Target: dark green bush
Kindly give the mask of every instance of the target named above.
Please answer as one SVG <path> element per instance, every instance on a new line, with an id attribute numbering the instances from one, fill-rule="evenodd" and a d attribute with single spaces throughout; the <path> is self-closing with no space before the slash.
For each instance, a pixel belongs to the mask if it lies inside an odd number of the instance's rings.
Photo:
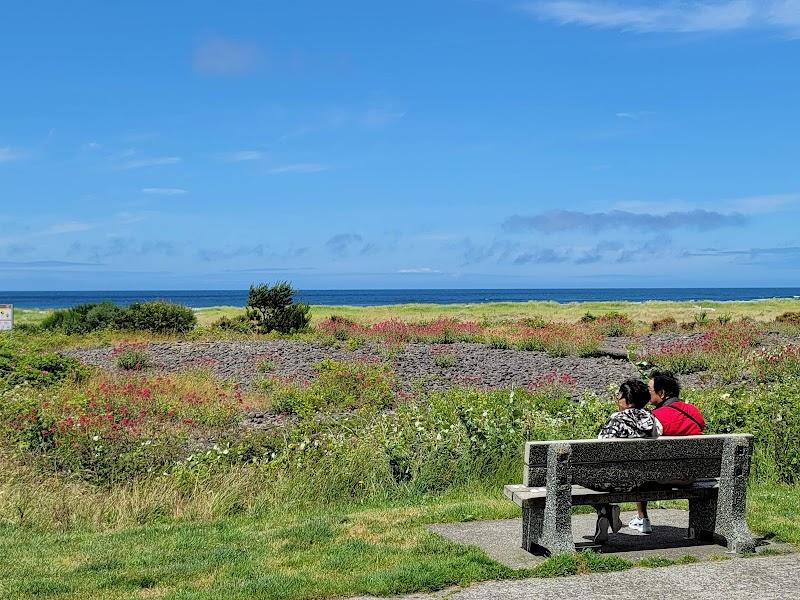
<path id="1" fill-rule="evenodd" d="M 594 320 L 595 325 L 600 333 L 608 337 L 618 337 L 633 334 L 634 324 L 626 315 L 613 311 Z"/>
<path id="2" fill-rule="evenodd" d="M 69 308 L 57 310 L 48 315 L 40 324 L 41 329 L 59 331 L 68 334 L 82 334 L 101 329 L 117 329 L 125 327 L 125 309 L 110 302 L 80 304 Z"/>
<path id="3" fill-rule="evenodd" d="M 130 349 L 123 351 L 117 355 L 115 361 L 118 367 L 125 370 L 140 370 L 149 366 L 150 362 L 149 355 L 145 352 L 140 350 Z"/>
<path id="4" fill-rule="evenodd" d="M 151 301 L 153 302 L 133 303 L 127 308 L 125 320 L 127 328 L 155 333 L 184 333 L 193 329 L 197 323 L 195 313 L 188 307 L 164 301 Z"/>
<path id="5" fill-rule="evenodd" d="M 678 325 L 675 318 L 670 316 L 660 319 L 652 321 L 650 328 L 651 331 L 655 332 L 659 331 L 666 330 L 676 329 Z"/>
<path id="6" fill-rule="evenodd" d="M 272 286 L 266 284 L 250 287 L 248 298 L 247 314 L 259 333 L 267 333 L 273 331 L 284 333 L 290 333 L 306 329 L 310 321 L 309 306 L 302 303 L 293 303 L 293 297 L 295 290 L 286 282 L 280 282 Z"/>
<path id="7" fill-rule="evenodd" d="M 800 312 L 785 312 L 777 317 L 776 316 L 775 322 L 795 326 L 800 326 Z"/>
<path id="8" fill-rule="evenodd" d="M 533 317 L 528 317 L 523 319 L 522 321 L 525 326 L 535 328 L 544 328 L 549 324 L 543 318 L 536 316 Z"/>
<path id="9" fill-rule="evenodd" d="M 102 329 L 125 329 L 145 331 L 156 333 L 184 333 L 191 330 L 196 324 L 196 318 L 193 311 L 187 307 L 163 301 L 133 303 L 128 307 L 121 307 L 109 302 L 77 305 L 66 309 L 56 310 L 45 318 L 40 325 L 42 329 L 62 332 L 68 334 L 83 334 Z"/>
<path id="10" fill-rule="evenodd" d="M 250 320 L 246 314 L 242 314 L 232 317 L 222 316 L 212 324 L 212 327 L 223 331 L 227 331 L 239 333 L 250 333 L 255 330 L 254 323 Z"/>

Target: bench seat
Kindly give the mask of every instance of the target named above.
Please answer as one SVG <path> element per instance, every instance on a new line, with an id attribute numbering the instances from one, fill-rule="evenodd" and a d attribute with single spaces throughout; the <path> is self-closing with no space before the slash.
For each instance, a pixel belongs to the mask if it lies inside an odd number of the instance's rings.
<path id="1" fill-rule="evenodd" d="M 719 479 L 709 479 L 694 482 L 688 485 L 674 486 L 667 485 L 645 489 L 621 492 L 617 491 L 600 491 L 577 485 L 571 485 L 572 505 L 588 505 L 615 504 L 625 502 L 652 501 L 714 497 L 719 492 Z M 526 508 L 544 505 L 547 495 L 547 487 L 532 487 L 517 484 L 504 486 L 504 495 L 522 508 Z"/>

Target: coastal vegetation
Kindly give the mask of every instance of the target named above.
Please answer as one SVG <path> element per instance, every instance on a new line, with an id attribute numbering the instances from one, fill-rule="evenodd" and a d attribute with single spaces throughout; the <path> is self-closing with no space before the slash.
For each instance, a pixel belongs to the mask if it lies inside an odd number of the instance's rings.
<path id="1" fill-rule="evenodd" d="M 136 309 L 150 320 L 120 320 L 120 310 L 100 305 L 51 314 L 0 338 L 0 536 L 5 552 L 0 595 L 10 597 L 320 598 L 356 594 L 384 595 L 438 589 L 485 579 L 556 575 L 631 568 L 632 562 L 600 556 L 554 557 L 533 571 L 502 568 L 476 549 L 450 543 L 428 531 L 427 524 L 515 517 L 517 508 L 501 498 L 502 485 L 520 480 L 520 451 L 525 440 L 592 437 L 614 407 L 613 393 L 577 387 L 583 371 L 570 369 L 598 353 L 644 375 L 653 367 L 670 368 L 687 377 L 685 398 L 702 408 L 710 433 L 750 432 L 756 440 L 748 509 L 750 527 L 781 542 L 800 543 L 800 325 L 790 316 L 792 305 L 776 301 L 760 308 L 727 305 L 701 318 L 688 306 L 634 313 L 610 306 L 577 306 L 548 313 L 542 306 L 395 308 L 296 310 L 311 320 L 286 332 L 259 333 L 251 327 L 274 318 L 232 311 L 183 330 L 184 312 L 170 308 Z M 266 348 L 253 356 L 249 380 L 225 376 L 217 364 L 190 362 L 166 370 L 162 348 L 198 340 L 207 345 L 221 339 L 243 339 Z M 471 379 L 461 346 L 478 343 L 487 353 L 540 355 L 564 369 L 530 373 L 526 385 L 492 384 Z M 438 377 L 435 387 L 412 381 L 398 370 L 398 354 L 412 349 L 416 360 L 430 362 Z M 277 339 L 327 355 L 287 375 L 287 355 L 266 350 Z M 105 361 L 93 367 L 77 359 L 76 347 L 99 347 L 108 352 Z M 211 325 L 221 317 L 241 320 L 241 329 Z M 82 329 L 101 320 L 111 325 Z"/>

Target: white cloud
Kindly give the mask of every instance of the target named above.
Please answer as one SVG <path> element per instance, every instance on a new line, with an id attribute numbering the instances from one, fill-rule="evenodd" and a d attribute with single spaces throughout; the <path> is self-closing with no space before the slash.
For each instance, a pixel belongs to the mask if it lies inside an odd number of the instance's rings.
<path id="1" fill-rule="evenodd" d="M 259 64 L 261 52 L 256 44 L 218 37 L 214 37 L 202 41 L 195 49 L 193 64 L 195 70 L 203 74 L 217 76 L 240 75 L 251 71 Z"/>
<path id="2" fill-rule="evenodd" d="M 40 234 L 45 235 L 54 235 L 78 232 L 89 230 L 93 228 L 93 226 L 87 223 L 72 221 L 66 221 L 68 222 L 58 223 L 51 226 Z"/>
<path id="3" fill-rule="evenodd" d="M 145 194 L 158 195 L 166 195 L 170 196 L 175 195 L 181 195 L 187 193 L 187 190 L 180 188 L 171 188 L 153 187 L 148 188 L 143 188 L 141 192 Z"/>
<path id="4" fill-rule="evenodd" d="M 125 170 L 130 169 L 134 169 L 157 166 L 176 164 L 182 161 L 181 157 L 172 157 L 163 157 L 148 159 L 141 159 L 133 160 L 123 163 L 120 168 Z"/>
<path id="5" fill-rule="evenodd" d="M 10 147 L 0 147 L 0 162 L 5 162 L 22 159 L 26 156 L 23 152 L 13 149 Z"/>
<path id="6" fill-rule="evenodd" d="M 330 168 L 326 165 L 311 163 L 302 163 L 298 164 L 292 164 L 275 167 L 269 170 L 269 173 L 275 174 L 294 173 L 313 173 L 325 171 Z"/>
<path id="7" fill-rule="evenodd" d="M 400 269 L 396 272 L 406 274 L 434 274 L 441 273 L 440 270 L 427 267 L 420 267 L 418 268 L 408 268 Z"/>
<path id="8" fill-rule="evenodd" d="M 405 111 L 399 111 L 383 108 L 374 108 L 366 111 L 361 119 L 364 125 L 371 128 L 380 128 L 385 126 L 392 122 L 402 119 L 406 113 Z"/>
<path id="9" fill-rule="evenodd" d="M 745 214 L 763 214 L 777 212 L 783 210 L 791 209 L 800 205 L 800 194 L 778 194 L 772 195 L 757 196 L 737 199 L 731 202 L 732 209 Z"/>
<path id="10" fill-rule="evenodd" d="M 227 160 L 235 162 L 244 161 L 249 161 L 258 160 L 263 157 L 263 153 L 259 151 L 253 150 L 242 150 L 231 153 L 232 154 L 228 155 Z"/>
<path id="11" fill-rule="evenodd" d="M 611 208 L 636 213 L 649 213 L 657 215 L 663 215 L 673 212 L 688 212 L 702 208 L 738 213 L 745 215 L 752 215 L 773 213 L 800 207 L 800 193 L 785 193 L 781 194 L 766 195 L 729 199 L 714 199 L 699 203 L 693 203 L 682 200 L 648 201 L 628 201 L 614 203 Z"/>
<path id="12" fill-rule="evenodd" d="M 544 0 L 523 5 L 524 10 L 535 16 L 563 24 L 576 24 L 600 28 L 611 28 L 645 33 L 651 32 L 698 33 L 707 32 L 726 32 L 754 28 L 778 28 L 793 34 L 800 34 L 800 0 L 692 0 L 651 3 L 640 0 L 591 2 L 587 0 Z"/>

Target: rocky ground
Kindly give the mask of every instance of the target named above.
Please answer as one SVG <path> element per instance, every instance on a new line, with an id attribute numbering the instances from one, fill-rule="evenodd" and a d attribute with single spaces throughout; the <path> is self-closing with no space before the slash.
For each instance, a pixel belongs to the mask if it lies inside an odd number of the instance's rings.
<path id="1" fill-rule="evenodd" d="M 210 368 L 217 376 L 235 381 L 248 389 L 258 377 L 265 376 L 259 370 L 259 364 L 268 360 L 272 366 L 269 374 L 302 380 L 314 378 L 314 364 L 327 356 L 335 360 L 388 360 L 397 374 L 399 388 L 408 390 L 418 387 L 426 390 L 446 388 L 455 385 L 470 385 L 490 388 L 528 385 L 546 380 L 550 376 L 566 376 L 578 395 L 586 390 L 604 393 L 607 388 L 637 374 L 636 368 L 626 361 L 606 356 L 587 358 L 570 357 L 556 358 L 540 352 L 494 349 L 481 344 L 461 343 L 443 345 L 408 344 L 395 353 L 387 353 L 385 347 L 368 343 L 354 351 L 313 342 L 285 340 L 261 341 L 177 342 L 147 344 L 146 350 L 151 358 L 153 369 L 171 372 L 192 367 Z M 115 368 L 111 347 L 77 348 L 69 353 L 86 363 L 110 369 Z M 452 366 L 437 366 L 436 354 L 452 355 Z"/>
<path id="2" fill-rule="evenodd" d="M 636 338 L 629 337 L 607 338 L 601 348 L 598 356 L 589 358 L 569 357 L 553 357 L 541 352 L 491 348 L 481 344 L 463 343 L 444 345 L 409 344 L 392 353 L 382 344 L 367 343 L 355 350 L 347 350 L 343 344 L 332 346 L 316 342 L 288 340 L 266 340 L 150 343 L 145 348 L 151 359 L 153 370 L 173 372 L 193 367 L 208 368 L 219 377 L 237 382 L 246 390 L 259 378 L 265 376 L 258 366 L 267 361 L 270 365 L 269 375 L 308 381 L 314 377 L 314 365 L 325 357 L 346 361 L 356 360 L 389 361 L 397 375 L 399 388 L 406 391 L 443 389 L 453 386 L 476 386 L 486 388 L 505 388 L 542 383 L 553 377 L 567 381 L 575 396 L 579 398 L 586 390 L 602 394 L 627 378 L 638 376 L 637 368 L 627 359 L 628 349 L 632 344 L 653 347 L 688 341 L 702 334 L 665 332 Z M 112 370 L 116 368 L 110 347 L 74 348 L 69 353 L 86 363 Z M 680 378 L 686 387 L 696 387 L 714 383 L 711 374 L 698 373 Z M 799 342 L 778 334 L 768 334 L 759 341 L 764 345 L 771 346 Z M 447 367 L 436 355 L 449 355 Z M 254 415 L 254 425 L 261 419 L 267 419 L 268 415 Z"/>

